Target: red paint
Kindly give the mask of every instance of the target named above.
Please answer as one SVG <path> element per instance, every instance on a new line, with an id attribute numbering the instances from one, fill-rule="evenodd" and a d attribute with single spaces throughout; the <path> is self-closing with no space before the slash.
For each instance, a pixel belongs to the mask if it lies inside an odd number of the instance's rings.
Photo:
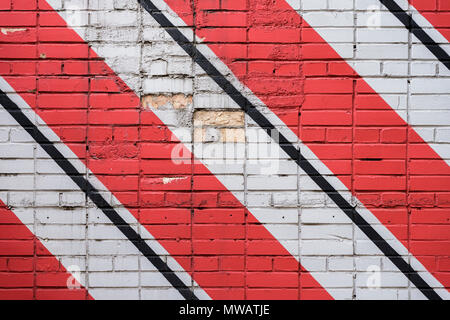
<path id="1" fill-rule="evenodd" d="M 61 299 L 68 300 L 81 300 L 92 299 L 84 288 L 73 290 L 67 289 L 67 280 L 71 276 L 60 263 L 31 232 L 1 201 L 0 204 L 0 300 L 28 299 L 49 300 Z"/>

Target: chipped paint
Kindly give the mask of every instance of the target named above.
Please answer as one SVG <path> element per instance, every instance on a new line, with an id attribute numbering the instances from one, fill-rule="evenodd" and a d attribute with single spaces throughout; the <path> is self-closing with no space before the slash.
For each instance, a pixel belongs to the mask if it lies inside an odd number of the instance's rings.
<path id="1" fill-rule="evenodd" d="M 185 180 L 188 178 L 186 177 L 166 177 L 162 178 L 163 185 L 164 184 L 168 184 L 174 182 L 174 181 Z"/>
<path id="2" fill-rule="evenodd" d="M 7 35 L 11 33 L 13 33 L 27 31 L 27 29 L 25 28 L 1 28 L 0 31 L 2 34 Z"/>

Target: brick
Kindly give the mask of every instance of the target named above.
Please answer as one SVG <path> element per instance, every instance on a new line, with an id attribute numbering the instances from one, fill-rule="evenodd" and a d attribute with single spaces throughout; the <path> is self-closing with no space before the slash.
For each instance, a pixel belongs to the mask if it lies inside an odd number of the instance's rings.
<path id="1" fill-rule="evenodd" d="M 240 240 L 236 241 L 230 240 L 214 240 L 214 246 L 211 246 L 211 241 L 205 240 L 193 241 L 193 249 L 195 254 L 208 255 L 221 254 L 234 255 L 238 255 L 243 254 L 244 250 L 244 241 Z"/>
<path id="2" fill-rule="evenodd" d="M 240 256 L 224 256 L 226 257 L 221 257 L 220 262 L 221 267 L 223 270 L 230 271 L 237 271 L 244 270 L 245 261 L 244 257 Z"/>
<path id="3" fill-rule="evenodd" d="M 139 120 L 139 114 L 133 111 L 121 111 L 91 111 L 89 114 L 89 123 L 96 125 L 103 125 L 108 124 L 112 122 L 116 123 L 120 125 L 130 125 L 137 124 Z"/>
<path id="4" fill-rule="evenodd" d="M 360 144 L 362 145 L 356 144 L 354 150 L 355 157 L 360 158 L 364 158 L 387 159 L 400 159 L 405 157 L 406 151 L 406 147 L 403 145 L 391 145 L 393 144 L 375 145 L 370 144 L 364 145 Z"/>
<path id="5" fill-rule="evenodd" d="M 208 277 L 211 282 L 211 285 L 215 287 L 240 287 L 244 285 L 244 274 L 235 272 L 220 272 L 222 273 L 216 272 L 212 273 L 206 272 L 201 272 L 196 275 L 197 281 L 201 281 L 203 279 Z"/>
<path id="6" fill-rule="evenodd" d="M 204 209 L 194 210 L 194 221 L 196 224 L 203 223 L 207 224 L 218 223 L 230 223 L 237 224 L 244 223 L 245 214 L 243 209 L 229 208 L 231 209 Z"/>
<path id="7" fill-rule="evenodd" d="M 351 112 L 345 111 L 325 111 L 321 112 L 317 111 L 306 111 L 301 114 L 301 121 L 302 125 L 336 125 L 347 126 L 352 124 L 352 116 Z"/>
<path id="8" fill-rule="evenodd" d="M 15 287 L 24 288 L 29 288 L 33 287 L 33 280 L 34 276 L 33 273 L 20 273 L 16 274 L 10 273 L 6 273 L 0 272 L 0 282 L 2 287 L 5 288 L 17 288 Z"/>
<path id="9" fill-rule="evenodd" d="M 225 226 L 227 225 L 222 226 L 194 225 L 193 228 L 193 233 L 196 238 L 201 239 L 245 239 L 245 228 L 242 226 Z"/>
<path id="10" fill-rule="evenodd" d="M 329 79 L 325 80 L 321 79 L 309 79 L 305 81 L 305 93 L 310 94 L 325 93 L 329 94 L 332 93 L 353 93 L 353 81 L 346 79 Z"/>
<path id="11" fill-rule="evenodd" d="M 244 0 L 225 0 L 221 1 L 221 8 L 225 10 L 243 10 L 247 9 L 247 2 Z"/>
<path id="12" fill-rule="evenodd" d="M 36 290 L 36 299 L 39 300 L 87 300 L 87 295 L 85 291 L 86 290 L 78 290 L 56 289 L 40 289 Z"/>
<path id="13" fill-rule="evenodd" d="M 201 14 L 197 16 L 197 23 L 200 27 L 204 25 L 213 26 L 235 27 L 246 26 L 246 14 L 243 12 L 215 13 L 216 12 L 201 12 Z"/>
<path id="14" fill-rule="evenodd" d="M 7 27 L 12 26 L 16 27 L 23 26 L 35 26 L 37 20 L 36 16 L 37 16 L 36 12 L 16 12 L 12 11 L 14 12 L 0 12 L 0 26 L 5 26 Z"/>
<path id="15" fill-rule="evenodd" d="M 39 29 L 39 38 L 40 42 L 54 42 L 55 38 L 62 42 L 80 42 L 80 38 L 74 37 L 72 32 L 66 28 L 62 27 L 42 27 L 40 28 Z"/>
<path id="16" fill-rule="evenodd" d="M 37 103 L 40 108 L 49 109 L 59 108 L 76 109 L 86 109 L 88 105 L 88 96 L 83 94 L 57 94 L 51 93 L 49 94 L 40 94 L 38 97 Z"/>
<path id="17" fill-rule="evenodd" d="M 251 272 L 253 273 L 248 273 L 247 278 L 247 283 L 249 287 L 269 287 L 274 288 L 281 287 L 286 288 L 299 286 L 297 284 L 299 276 L 297 272 L 271 272 L 269 277 L 267 273 L 263 273 Z"/>
<path id="18" fill-rule="evenodd" d="M 33 45 L 29 45 L 7 44 L 2 44 L 1 48 L 0 49 L 0 58 L 5 59 L 32 59 L 37 57 L 36 51 Z"/>
<path id="19" fill-rule="evenodd" d="M 38 53 L 40 58 L 45 59 L 55 58 L 58 59 L 84 59 L 88 58 L 88 54 L 89 50 L 87 46 L 83 44 L 40 44 L 38 47 Z"/>
<path id="20" fill-rule="evenodd" d="M 34 296 L 33 293 L 33 289 L 0 289 L 0 296 L 2 300 L 32 300 Z"/>
<path id="21" fill-rule="evenodd" d="M 39 78 L 38 85 L 39 91 L 44 92 L 88 92 L 88 79 L 82 78 Z"/>

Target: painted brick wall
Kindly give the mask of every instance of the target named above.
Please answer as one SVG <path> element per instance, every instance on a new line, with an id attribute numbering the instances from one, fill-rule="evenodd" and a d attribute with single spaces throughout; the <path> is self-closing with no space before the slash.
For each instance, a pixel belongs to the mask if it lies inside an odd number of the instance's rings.
<path id="1" fill-rule="evenodd" d="M 0 299 L 180 299 L 195 296 L 201 299 L 397 299 L 447 298 L 450 281 L 450 52 L 450 0 L 397 0 L 398 8 L 391 11 L 378 0 L 158 0 L 154 1 L 114 0 L 0 0 L 0 267 Z M 395 15 L 405 10 L 429 38 L 424 44 Z M 297 149 L 302 156 L 294 156 L 287 151 Z"/>

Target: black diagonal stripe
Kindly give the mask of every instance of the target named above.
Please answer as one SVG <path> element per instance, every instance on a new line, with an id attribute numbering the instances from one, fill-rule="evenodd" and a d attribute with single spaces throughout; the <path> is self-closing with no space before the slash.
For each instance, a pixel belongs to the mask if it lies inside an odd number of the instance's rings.
<path id="1" fill-rule="evenodd" d="M 411 15 L 404 11 L 395 1 L 391 0 L 378 0 L 407 28 L 407 29 L 419 39 L 422 43 L 434 56 L 450 70 L 450 57 L 445 50 L 434 41 L 414 20 Z"/>
<path id="2" fill-rule="evenodd" d="M 229 81 L 217 69 L 196 47 L 194 43 L 190 42 L 176 26 L 171 23 L 161 10 L 156 7 L 152 1 L 148 0 L 137 0 L 142 6 L 169 34 L 185 51 L 249 116 L 272 137 L 272 133 L 279 137 L 276 141 L 280 146 L 299 166 L 336 204 L 380 250 L 385 255 L 394 263 L 397 267 L 427 298 L 439 300 L 442 298 L 426 282 L 394 248 L 385 240 L 382 237 L 357 211 L 313 166 L 287 138 L 283 136 L 265 116 Z"/>
<path id="3" fill-rule="evenodd" d="M 151 263 L 157 268 L 173 287 L 177 289 L 182 296 L 186 299 L 193 300 L 199 300 L 195 295 L 156 253 L 140 236 L 117 212 L 103 197 L 99 192 L 73 165 L 68 159 L 64 157 L 52 142 L 46 138 L 44 134 L 32 123 L 18 106 L 0 89 L 0 103 L 9 113 L 30 135 L 46 152 L 58 165 L 77 185 L 109 219 L 135 246 L 147 259 Z"/>

